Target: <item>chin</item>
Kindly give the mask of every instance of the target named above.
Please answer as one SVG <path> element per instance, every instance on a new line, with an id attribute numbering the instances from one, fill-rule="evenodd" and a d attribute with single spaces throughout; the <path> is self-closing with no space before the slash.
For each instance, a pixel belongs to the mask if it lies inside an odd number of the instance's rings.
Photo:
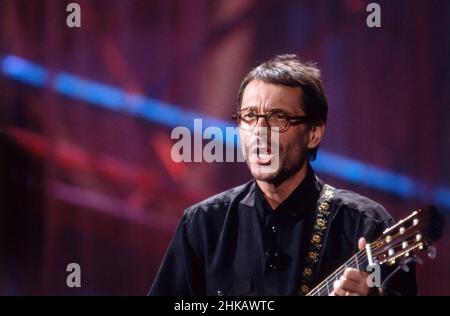
<path id="1" fill-rule="evenodd" d="M 280 163 L 276 169 L 274 166 L 267 165 L 269 166 L 264 166 L 256 164 L 249 164 L 249 168 L 252 175 L 256 180 L 270 183 L 278 185 L 287 179 L 295 175 L 301 168 L 301 164 L 296 165 L 296 167 L 283 165 Z"/>
<path id="2" fill-rule="evenodd" d="M 253 173 L 252 171 L 252 176 L 257 180 L 267 182 L 276 182 L 277 178 L 278 178 L 278 174 L 274 174 L 260 173 Z"/>
<path id="3" fill-rule="evenodd" d="M 269 166 L 253 166 L 250 168 L 252 176 L 256 179 L 256 180 L 268 182 L 274 182 L 280 178 L 280 174 L 279 169 L 275 170 L 271 170 Z"/>

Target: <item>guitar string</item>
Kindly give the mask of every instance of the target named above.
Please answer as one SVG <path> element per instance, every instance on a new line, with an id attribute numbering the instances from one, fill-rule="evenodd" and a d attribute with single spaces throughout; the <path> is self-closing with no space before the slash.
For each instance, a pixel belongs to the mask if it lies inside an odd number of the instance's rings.
<path id="1" fill-rule="evenodd" d="M 362 265 L 367 263 L 367 257 L 366 253 L 363 249 L 354 255 L 349 259 L 342 265 L 337 269 L 328 277 L 320 283 L 312 290 L 307 294 L 309 295 L 313 295 L 311 294 L 319 291 L 326 286 L 328 287 L 327 284 L 330 280 L 335 279 L 337 275 L 343 273 L 348 266 L 346 265 L 352 266 L 352 260 L 354 264 L 355 263 L 360 264 Z M 371 251 L 374 251 L 383 246 L 381 245 L 377 245 L 373 247 L 373 245 L 377 242 L 373 242 L 375 243 L 370 244 Z"/>
<path id="2" fill-rule="evenodd" d="M 317 285 L 314 289 L 309 292 L 308 295 L 314 295 L 314 294 L 319 292 L 324 288 L 328 285 L 330 284 L 331 280 L 337 279 L 336 278 L 336 277 L 344 272 L 347 267 L 353 267 L 350 263 L 357 258 L 360 265 L 363 265 L 367 263 L 367 256 L 363 253 L 365 252 L 358 252 L 358 254 L 353 256 L 348 260 L 328 277 L 323 281 Z"/>
<path id="3" fill-rule="evenodd" d="M 321 295 L 326 286 L 327 290 L 332 279 L 334 284 L 334 281 L 338 275 L 342 275 L 347 267 L 354 267 L 355 263 L 357 266 L 362 265 L 368 263 L 368 259 L 365 251 L 362 249 L 357 253 L 350 258 L 342 265 L 331 274 L 324 280 L 320 283 L 307 294 L 309 296 L 313 296 L 318 293 Z M 383 246 L 371 247 L 371 251 L 377 250 Z M 375 241 L 371 246 L 376 243 Z M 325 293 L 328 294 L 328 291 Z"/>
<path id="4" fill-rule="evenodd" d="M 329 286 L 328 282 L 336 278 L 338 274 L 343 274 L 343 272 L 347 268 L 347 264 L 350 264 L 352 260 L 358 265 L 362 264 L 366 264 L 368 260 L 366 251 L 363 249 L 354 255 L 343 264 L 331 274 L 324 280 L 314 287 L 307 295 L 313 295 L 317 293 L 321 294 L 322 288 L 323 290 L 326 286 L 327 290 Z M 379 239 L 370 244 L 369 245 L 372 253 L 373 252 L 385 246 L 383 243 L 379 243 Z M 394 239 L 403 233 L 397 233 L 392 236 L 393 240 Z"/>
<path id="5" fill-rule="evenodd" d="M 337 274 L 342 270 L 346 268 L 349 263 L 354 260 L 358 260 L 358 262 L 362 264 L 366 263 L 367 259 L 367 257 L 366 253 L 363 248 L 363 250 L 358 251 L 356 254 L 351 257 L 343 264 L 337 269 L 326 279 L 322 282 L 317 285 L 318 286 L 325 282 L 325 280 L 330 279 L 334 279 L 330 276 Z M 380 248 L 382 246 L 372 246 L 377 242 L 373 242 L 375 243 L 370 244 L 371 251 L 374 251 Z"/>
<path id="6" fill-rule="evenodd" d="M 364 250 L 361 250 L 351 258 L 343 265 L 323 281 L 314 288 L 308 293 L 307 292 L 307 296 L 316 296 L 316 294 L 319 294 L 319 296 L 322 296 L 322 294 L 329 295 L 328 287 L 328 279 L 335 279 L 339 271 L 339 274 L 343 268 L 346 268 L 346 264 L 352 260 L 357 258 L 364 254 Z M 362 260 L 360 261 L 363 264 L 367 263 L 367 256 L 363 256 Z M 324 293 L 322 293 L 322 290 L 325 290 L 325 286 L 327 291 Z M 419 246 L 420 245 L 417 245 L 412 248 L 415 248 Z M 354 261 L 358 263 L 359 263 L 359 261 Z M 324 283 L 326 285 L 322 285 Z"/>

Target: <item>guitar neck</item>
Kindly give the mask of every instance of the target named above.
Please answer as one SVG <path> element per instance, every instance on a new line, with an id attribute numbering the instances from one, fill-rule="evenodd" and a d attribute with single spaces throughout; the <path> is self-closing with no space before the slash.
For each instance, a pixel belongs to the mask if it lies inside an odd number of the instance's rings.
<path id="1" fill-rule="evenodd" d="M 333 283 L 342 276 L 346 268 L 355 268 L 361 271 L 365 271 L 368 265 L 374 262 L 380 265 L 387 264 L 395 264 L 396 261 L 408 258 L 415 257 L 418 252 L 426 250 L 432 259 L 435 255 L 435 249 L 431 245 L 432 242 L 437 240 L 441 237 L 445 224 L 443 215 L 439 213 L 437 208 L 431 205 L 413 212 L 412 214 L 399 221 L 394 225 L 384 231 L 378 239 L 355 254 L 317 286 L 307 293 L 307 296 L 327 296 L 333 289 Z"/>
<path id="2" fill-rule="evenodd" d="M 367 266 L 368 262 L 366 251 L 365 249 L 361 250 L 350 258 L 342 265 L 331 274 L 308 293 L 306 296 L 328 296 L 333 289 L 333 285 L 334 281 L 338 280 L 343 274 L 346 268 L 354 268 L 360 270 L 365 270 Z"/>

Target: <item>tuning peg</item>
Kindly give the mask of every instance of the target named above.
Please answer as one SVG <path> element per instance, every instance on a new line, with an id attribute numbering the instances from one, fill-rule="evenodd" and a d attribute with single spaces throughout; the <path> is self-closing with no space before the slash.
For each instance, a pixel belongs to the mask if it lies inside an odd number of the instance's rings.
<path id="1" fill-rule="evenodd" d="M 437 251 L 435 247 L 431 246 L 427 248 L 427 254 L 430 259 L 435 259 L 436 257 L 436 255 Z"/>
<path id="2" fill-rule="evenodd" d="M 415 261 L 415 259 L 410 257 L 408 257 L 404 258 L 400 263 L 400 265 L 401 269 L 405 272 L 409 272 L 410 271 L 410 267 L 407 265 Z"/>
<path id="3" fill-rule="evenodd" d="M 410 270 L 409 266 L 406 264 L 402 264 L 401 267 L 404 272 L 409 272 Z"/>

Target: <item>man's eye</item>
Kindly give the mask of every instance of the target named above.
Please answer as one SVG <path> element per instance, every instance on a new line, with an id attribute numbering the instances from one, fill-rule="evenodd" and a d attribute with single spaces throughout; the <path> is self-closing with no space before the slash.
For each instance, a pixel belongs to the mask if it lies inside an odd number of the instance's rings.
<path id="1" fill-rule="evenodd" d="M 272 116 L 276 119 L 280 119 L 280 120 L 285 118 L 286 117 L 284 113 L 278 112 L 279 113 L 274 113 Z"/>
<path id="2" fill-rule="evenodd" d="M 247 112 L 249 113 L 245 113 L 244 112 L 243 117 L 247 119 L 254 118 L 254 116 L 255 116 L 253 112 Z"/>

